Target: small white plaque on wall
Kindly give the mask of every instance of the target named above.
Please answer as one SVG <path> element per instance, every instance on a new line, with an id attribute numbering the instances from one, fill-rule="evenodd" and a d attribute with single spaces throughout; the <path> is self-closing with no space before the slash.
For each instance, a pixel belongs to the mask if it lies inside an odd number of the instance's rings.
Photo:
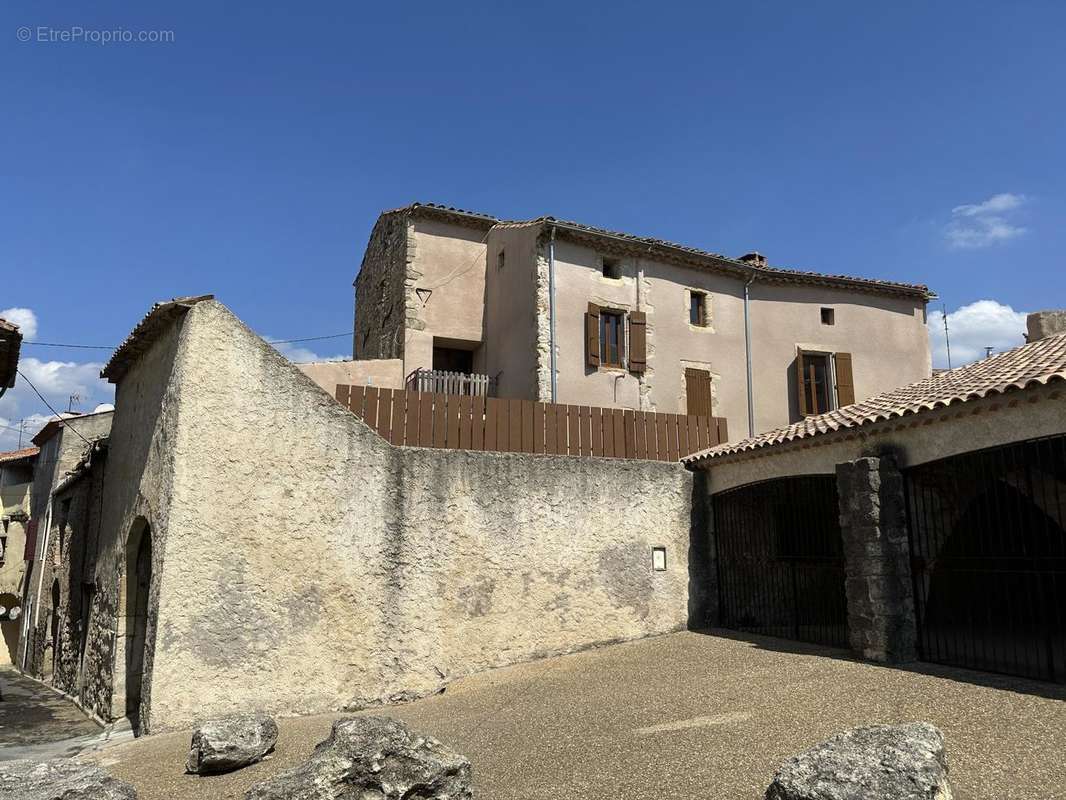
<path id="1" fill-rule="evenodd" d="M 666 547 L 652 547 L 652 557 L 653 569 L 656 571 L 666 571 Z"/>

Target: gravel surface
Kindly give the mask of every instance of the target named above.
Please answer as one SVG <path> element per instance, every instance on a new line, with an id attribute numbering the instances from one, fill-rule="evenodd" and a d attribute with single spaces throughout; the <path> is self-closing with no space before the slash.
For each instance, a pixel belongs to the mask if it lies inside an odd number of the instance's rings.
<path id="1" fill-rule="evenodd" d="M 482 800 L 580 798 L 717 798 L 760 798 L 780 761 L 844 729 L 860 725 L 926 720 L 943 730 L 957 800 L 1049 800 L 1066 796 L 1066 687 L 923 664 L 901 669 L 853 661 L 842 652 L 778 640 L 717 631 L 715 636 L 688 631 L 497 670 L 457 681 L 442 695 L 373 713 L 389 713 L 439 738 L 472 760 L 478 795 Z M 238 799 L 251 783 L 305 760 L 339 714 L 281 720 L 276 753 L 264 762 L 228 775 L 201 778 L 182 774 L 191 732 L 163 734 L 109 747 L 89 757 L 136 786 L 141 800 Z"/>

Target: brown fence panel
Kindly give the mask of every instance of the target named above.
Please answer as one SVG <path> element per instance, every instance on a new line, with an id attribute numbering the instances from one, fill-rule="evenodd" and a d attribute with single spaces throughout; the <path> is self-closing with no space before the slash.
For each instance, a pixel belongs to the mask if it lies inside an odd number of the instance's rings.
<path id="1" fill-rule="evenodd" d="M 729 441 L 726 419 L 712 417 L 557 404 L 479 396 L 445 394 L 337 384 L 335 398 L 393 445 L 475 450 L 676 461 L 692 453 Z"/>

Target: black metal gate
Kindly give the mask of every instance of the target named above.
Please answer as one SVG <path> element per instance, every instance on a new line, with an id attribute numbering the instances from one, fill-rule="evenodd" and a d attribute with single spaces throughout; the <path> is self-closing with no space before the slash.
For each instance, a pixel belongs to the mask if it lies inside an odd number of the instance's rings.
<path id="1" fill-rule="evenodd" d="M 911 554 L 919 632 L 919 651 L 923 660 L 1066 683 L 1066 436 L 1056 436 L 961 455 L 906 469 Z"/>
<path id="2" fill-rule="evenodd" d="M 835 646 L 847 646 L 846 608 L 842 546 L 835 476 L 802 476 L 766 481 L 715 494 L 713 502 L 721 624 L 727 628 Z"/>

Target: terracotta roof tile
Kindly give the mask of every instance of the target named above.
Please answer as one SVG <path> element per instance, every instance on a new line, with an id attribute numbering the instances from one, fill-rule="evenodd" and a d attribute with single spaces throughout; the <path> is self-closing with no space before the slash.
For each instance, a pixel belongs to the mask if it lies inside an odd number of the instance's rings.
<path id="1" fill-rule="evenodd" d="M 688 456 L 683 461 L 690 464 L 731 454 L 757 450 L 785 442 L 811 438 L 834 431 L 862 426 L 884 420 L 901 417 L 1027 387 L 1066 379 L 1066 333 L 1043 339 L 952 370 L 940 371 L 928 378 L 819 415 L 736 442 L 723 444 Z"/>
<path id="2" fill-rule="evenodd" d="M 39 452 L 39 447 L 29 447 L 22 449 L 4 452 L 0 452 L 0 463 L 4 463 L 19 460 L 36 456 Z"/>

